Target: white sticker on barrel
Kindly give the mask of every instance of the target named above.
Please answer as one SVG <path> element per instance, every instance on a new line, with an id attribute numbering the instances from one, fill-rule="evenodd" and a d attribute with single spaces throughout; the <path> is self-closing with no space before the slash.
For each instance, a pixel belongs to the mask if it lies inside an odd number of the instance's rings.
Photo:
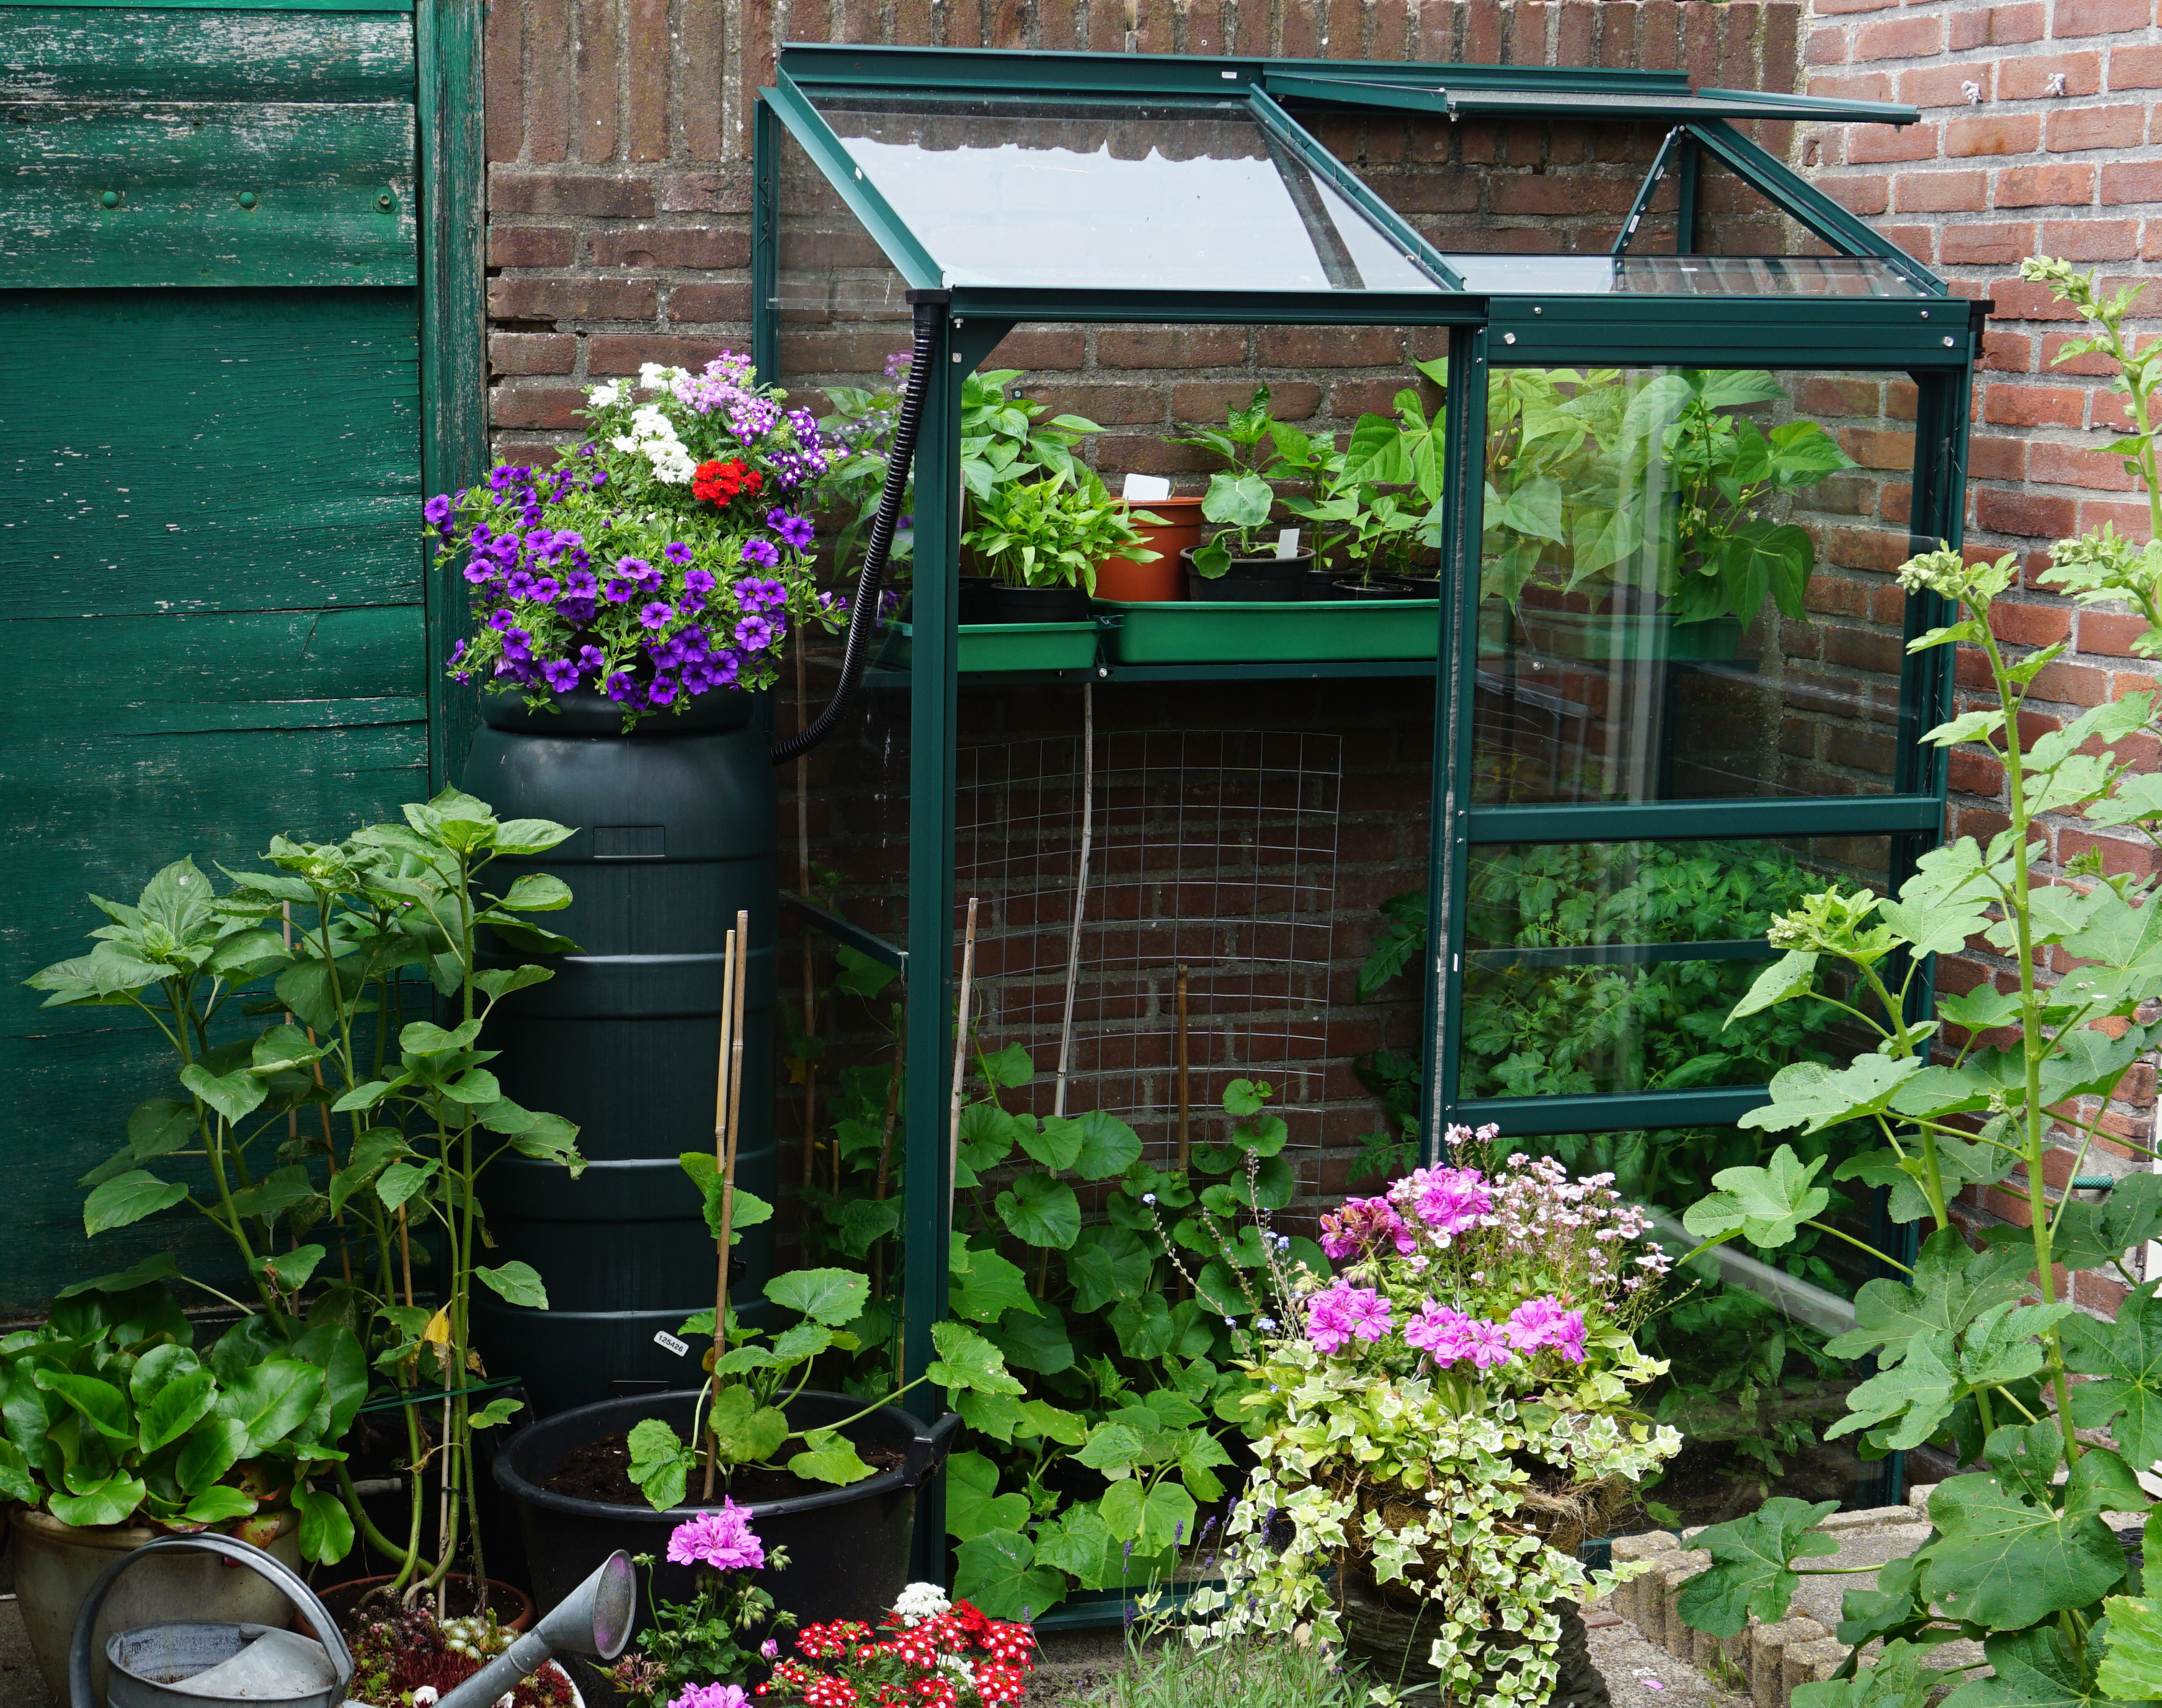
<path id="1" fill-rule="evenodd" d="M 672 1354 L 680 1357 L 688 1351 L 688 1343 L 664 1330 L 656 1332 L 653 1338 L 655 1344 Z"/>
<path id="2" fill-rule="evenodd" d="M 1143 502 L 1162 500 L 1171 496 L 1171 483 L 1167 478 L 1130 473 L 1125 476 L 1120 495 L 1125 500 Z"/>
<path id="3" fill-rule="evenodd" d="M 1282 530 L 1277 539 L 1275 555 L 1279 559 L 1291 558 L 1298 555 L 1300 530 L 1295 528 Z"/>

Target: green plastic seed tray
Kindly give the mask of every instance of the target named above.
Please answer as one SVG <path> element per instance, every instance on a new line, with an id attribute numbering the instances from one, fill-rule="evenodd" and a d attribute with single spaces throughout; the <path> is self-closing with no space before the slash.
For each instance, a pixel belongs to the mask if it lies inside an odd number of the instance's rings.
<path id="1" fill-rule="evenodd" d="M 1396 601 L 1189 602 L 1104 603 L 1101 609 L 1118 614 L 1119 621 L 1109 632 L 1112 657 L 1120 663 L 1133 665 L 1339 661 L 1397 661 L 1434 656 L 1439 645 L 1439 603 L 1433 598 Z"/>
<path id="2" fill-rule="evenodd" d="M 1097 627 L 1093 621 L 1057 623 L 969 624 L 959 626 L 957 669 L 962 674 L 1085 669 L 1095 665 L 1097 652 Z M 880 661 L 891 668 L 908 669 L 911 661 L 912 625 L 904 623 L 890 626 Z"/>

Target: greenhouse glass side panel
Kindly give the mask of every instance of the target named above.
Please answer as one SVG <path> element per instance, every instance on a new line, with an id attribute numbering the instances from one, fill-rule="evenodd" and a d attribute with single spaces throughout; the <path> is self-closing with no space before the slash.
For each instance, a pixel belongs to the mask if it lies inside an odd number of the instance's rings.
<path id="1" fill-rule="evenodd" d="M 1906 554 L 1907 504 L 1914 479 L 1915 387 L 1903 376 L 1713 368 L 1577 369 L 1496 368 L 1491 384 L 1475 717 L 1475 802 L 1500 806 L 1883 795 L 1900 787 L 1898 715 L 1904 682 L 1906 598 L 1890 573 Z"/>

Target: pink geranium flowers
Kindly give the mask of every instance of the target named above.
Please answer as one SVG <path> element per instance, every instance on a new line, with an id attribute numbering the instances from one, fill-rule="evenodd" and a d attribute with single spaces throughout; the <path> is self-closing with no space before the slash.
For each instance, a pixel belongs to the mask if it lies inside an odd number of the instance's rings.
<path id="1" fill-rule="evenodd" d="M 1446 1241 L 1482 1225 L 1493 1210 L 1493 1197 L 1485 1179 L 1476 1169 L 1449 1167 L 1420 1168 L 1393 1188 L 1389 1196 L 1397 1203 L 1408 1207 L 1419 1220 Z"/>
<path id="2" fill-rule="evenodd" d="M 1323 1251 L 1334 1261 L 1360 1256 L 1387 1242 L 1401 1255 L 1409 1255 L 1417 1249 L 1416 1238 L 1386 1198 L 1348 1199 L 1339 1210 L 1324 1215 L 1321 1223 Z"/>
<path id="3" fill-rule="evenodd" d="M 1391 1331 L 1392 1303 L 1375 1288 L 1353 1286 L 1340 1280 L 1310 1296 L 1306 1302 L 1307 1337 L 1322 1353 L 1334 1354 L 1353 1341 L 1379 1342 Z"/>
<path id="4" fill-rule="evenodd" d="M 763 1546 L 750 1528 L 749 1512 L 725 1496 L 723 1508 L 716 1512 L 704 1512 L 674 1528 L 667 1545 L 666 1558 L 673 1564 L 707 1566 L 719 1570 L 757 1570 L 765 1564 Z"/>

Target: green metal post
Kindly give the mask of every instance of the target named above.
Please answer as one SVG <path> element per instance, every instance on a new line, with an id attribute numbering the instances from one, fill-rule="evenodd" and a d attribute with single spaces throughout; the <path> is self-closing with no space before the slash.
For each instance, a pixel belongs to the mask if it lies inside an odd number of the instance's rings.
<path id="1" fill-rule="evenodd" d="M 1440 614 L 1442 666 L 1436 692 L 1436 729 L 1430 813 L 1428 960 L 1425 976 L 1426 1011 L 1423 1149 L 1430 1162 L 1436 1159 L 1457 1098 L 1464 901 L 1467 877 L 1473 697 L 1475 693 L 1488 384 L 1486 328 L 1456 327 L 1450 330 L 1447 409 L 1444 445 L 1446 488 L 1457 500 L 1445 514 L 1443 557 L 1449 581 Z"/>
<path id="2" fill-rule="evenodd" d="M 485 331 L 484 144 L 481 97 L 483 30 L 481 8 L 446 0 L 420 0 L 415 10 L 420 253 L 421 478 L 426 494 L 452 492 L 479 483 L 488 464 Z M 423 546 L 424 628 L 427 646 L 428 754 L 432 789 L 451 783 L 462 768 L 478 721 L 474 695 L 451 685 L 441 664 L 466 629 L 467 588 L 455 564 L 437 571 L 431 547 Z"/>
<path id="3" fill-rule="evenodd" d="M 915 468 L 912 668 L 910 695 L 907 949 L 910 966 L 906 995 L 907 1165 L 905 1176 L 902 1362 L 904 1381 L 920 1376 L 936 1355 L 931 1328 L 946 1312 L 952 1189 L 948 1139 L 953 1038 L 955 735 L 957 706 L 955 586 L 960 514 L 958 457 L 960 376 L 948 323 L 942 317 L 932 353 Z M 943 1478 L 934 1478 L 918 1492 L 912 1575 L 916 1580 L 944 1582 Z M 912 1402 L 919 1415 L 934 1419 L 943 1408 L 941 1394 L 931 1389 Z"/>
<path id="4" fill-rule="evenodd" d="M 1697 249 L 1701 147 L 1693 132 L 1684 132 L 1679 144 L 1677 166 L 1678 197 L 1676 217 L 1676 254 L 1684 255 L 1695 253 Z"/>
<path id="5" fill-rule="evenodd" d="M 754 362 L 760 379 L 772 384 L 780 377 L 777 239 L 779 170 L 783 131 L 773 111 L 761 97 L 755 102 L 754 118 L 754 196 L 750 268 Z"/>

